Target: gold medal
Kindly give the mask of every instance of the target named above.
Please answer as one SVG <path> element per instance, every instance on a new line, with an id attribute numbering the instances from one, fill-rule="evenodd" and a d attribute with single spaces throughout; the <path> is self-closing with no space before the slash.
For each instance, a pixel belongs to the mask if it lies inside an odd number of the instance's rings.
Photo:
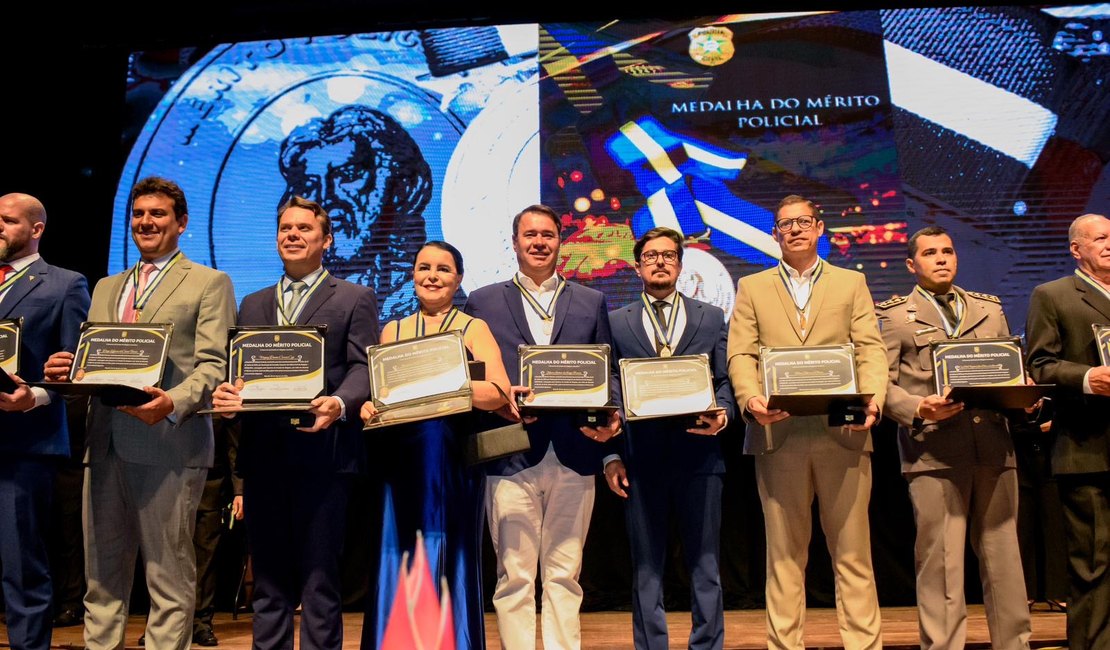
<path id="1" fill-rule="evenodd" d="M 553 331 L 553 318 L 543 319 L 543 325 L 542 327 L 544 334 L 550 336 Z"/>
<path id="2" fill-rule="evenodd" d="M 138 310 L 134 310 L 134 318 L 135 322 L 136 322 L 140 321 L 142 314 L 142 310 L 140 309 L 136 309 Z"/>
<path id="3" fill-rule="evenodd" d="M 672 352 L 670 347 L 665 345 L 661 348 L 659 352 L 659 356 L 664 358 L 672 356 Z"/>

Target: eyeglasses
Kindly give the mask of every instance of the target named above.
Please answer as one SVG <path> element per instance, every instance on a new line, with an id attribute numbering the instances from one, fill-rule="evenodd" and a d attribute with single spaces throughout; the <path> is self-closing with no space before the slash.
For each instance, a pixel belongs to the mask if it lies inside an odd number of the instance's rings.
<path id="1" fill-rule="evenodd" d="M 800 230 L 808 230 L 813 227 L 816 222 L 816 218 L 809 216 L 803 216 L 795 218 L 785 218 L 780 220 L 775 223 L 777 230 L 781 232 L 790 232 L 793 228 L 795 222 Z"/>
<path id="2" fill-rule="evenodd" d="M 678 257 L 677 251 L 669 250 L 664 251 L 648 251 L 641 254 L 640 259 L 642 263 L 653 264 L 657 262 L 660 257 L 662 257 L 663 261 L 668 264 L 673 264 L 677 261 Z"/>

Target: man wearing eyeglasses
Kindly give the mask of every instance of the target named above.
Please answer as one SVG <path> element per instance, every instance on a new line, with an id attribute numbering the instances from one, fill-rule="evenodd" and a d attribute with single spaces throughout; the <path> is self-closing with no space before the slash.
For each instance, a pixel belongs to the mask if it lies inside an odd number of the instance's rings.
<path id="1" fill-rule="evenodd" d="M 627 500 L 626 517 L 633 562 L 633 629 L 636 650 L 664 650 L 669 647 L 663 589 L 663 578 L 670 518 L 678 524 L 683 554 L 690 581 L 692 627 L 687 647 L 697 650 L 719 649 L 724 646 L 723 601 L 719 572 L 721 500 L 725 467 L 718 434 L 735 415 L 735 404 L 727 374 L 725 314 L 717 307 L 682 295 L 675 286 L 682 269 L 683 236 L 671 228 L 659 227 L 647 231 L 634 245 L 633 252 L 644 289 L 639 300 L 609 313 L 615 359 L 704 355 L 709 358 L 717 406 L 722 408 L 695 416 L 668 417 L 630 422 L 621 454 L 605 458 L 605 477 L 612 492 Z"/>
<path id="2" fill-rule="evenodd" d="M 817 246 L 825 227 L 813 202 L 793 194 L 784 198 L 776 209 L 774 235 L 783 256 L 778 266 L 740 279 L 728 337 L 728 367 L 737 402 L 747 424 L 744 452 L 755 456 L 756 479 L 765 518 L 767 553 L 766 591 L 768 648 L 804 648 L 805 572 L 811 529 L 811 506 L 815 495 L 820 505 L 820 520 L 832 557 L 836 583 L 838 619 L 844 647 L 859 649 L 881 648 L 880 615 L 871 559 L 868 508 L 872 480 L 870 458 L 872 447 L 870 428 L 877 420 L 888 387 L 885 348 L 878 329 L 872 299 L 863 274 L 836 267 L 817 257 Z M 866 406 L 866 420 L 859 426 L 829 426 L 827 416 L 792 416 L 786 411 L 770 409 L 760 378 L 759 359 L 761 347 L 836 345 L 854 343 L 860 392 L 874 395 Z"/>

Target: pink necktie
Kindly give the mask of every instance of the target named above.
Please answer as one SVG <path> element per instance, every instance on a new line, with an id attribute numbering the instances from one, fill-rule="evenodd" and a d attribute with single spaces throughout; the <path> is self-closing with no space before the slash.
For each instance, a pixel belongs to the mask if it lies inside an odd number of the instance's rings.
<path id="1" fill-rule="evenodd" d="M 155 264 L 149 263 L 144 263 L 140 270 L 140 275 L 139 284 L 137 290 L 133 283 L 128 297 L 125 302 L 122 322 L 137 322 L 140 314 L 135 308 L 136 295 L 142 295 L 148 284 L 150 277 L 156 268 Z"/>
<path id="2" fill-rule="evenodd" d="M 5 264 L 5 265 L 0 266 L 0 285 L 5 281 L 7 274 L 11 273 L 15 269 L 10 265 Z"/>

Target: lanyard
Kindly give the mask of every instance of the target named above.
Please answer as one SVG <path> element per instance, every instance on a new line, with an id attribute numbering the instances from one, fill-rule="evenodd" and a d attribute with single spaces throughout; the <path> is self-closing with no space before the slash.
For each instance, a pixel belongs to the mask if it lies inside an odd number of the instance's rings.
<path id="1" fill-rule="evenodd" d="M 961 334 L 967 310 L 962 308 L 963 304 L 957 292 L 956 296 L 956 304 L 953 308 L 957 316 L 957 323 L 949 323 L 948 319 L 934 296 L 919 285 L 915 285 L 915 290 L 933 305 L 939 314 L 948 338 L 958 338 Z"/>
<path id="2" fill-rule="evenodd" d="M 441 333 L 450 330 L 452 324 L 460 312 L 456 307 L 452 307 L 445 316 L 437 329 L 437 333 Z M 418 311 L 413 316 L 415 320 L 414 330 L 417 338 L 425 336 L 426 332 L 426 325 L 424 316 Z"/>
<path id="3" fill-rule="evenodd" d="M 1 285 L 0 283 L 0 295 L 2 295 L 19 279 L 25 275 L 26 275 L 30 268 L 30 264 L 18 272 L 7 277 Z"/>
<path id="4" fill-rule="evenodd" d="M 279 324 L 283 326 L 295 325 L 305 307 L 308 303 L 310 298 L 328 276 L 328 272 L 324 270 L 312 285 L 308 287 L 295 307 L 291 314 L 287 317 L 285 313 L 284 292 L 281 279 L 276 285 L 277 301 L 277 313 Z"/>
<path id="5" fill-rule="evenodd" d="M 532 309 L 543 321 L 543 330 L 545 334 L 550 335 L 553 330 L 553 325 L 557 300 L 566 286 L 565 280 L 560 278 L 551 300 L 546 309 L 521 285 L 517 276 L 513 276 L 513 281 L 526 302 Z"/>
<path id="6" fill-rule="evenodd" d="M 1086 273 L 1076 268 L 1075 274 L 1102 294 L 1106 298 L 1110 301 L 1110 292 Z M 0 291 L 2 291 L 4 287 L 0 287 Z"/>
<path id="7" fill-rule="evenodd" d="M 808 320 L 806 314 L 810 303 L 814 295 L 817 281 L 823 272 L 823 268 L 824 264 L 822 260 L 818 260 L 817 266 L 814 270 L 809 282 L 810 286 L 809 294 L 804 304 L 799 305 L 797 298 L 794 292 L 792 282 L 786 269 L 784 263 L 780 262 L 779 267 L 779 274 L 785 288 L 795 305 L 800 329 L 804 332 L 806 329 Z"/>
<path id="8" fill-rule="evenodd" d="M 653 306 L 646 292 L 641 292 L 641 299 L 656 336 L 663 345 L 659 352 L 661 357 L 670 357 L 673 353 L 674 344 L 672 344 L 677 323 L 678 310 L 682 308 L 682 295 L 676 292 L 674 302 L 671 306 L 671 311 L 666 323 L 660 323 Z"/>
<path id="9" fill-rule="evenodd" d="M 158 271 L 154 280 L 149 282 L 141 294 L 138 292 L 140 271 L 142 261 L 136 264 L 131 273 L 131 279 L 135 292 L 132 307 L 137 316 L 142 310 L 164 278 L 168 275 L 168 271 L 184 256 L 180 250 L 174 254 L 163 268 Z"/>

